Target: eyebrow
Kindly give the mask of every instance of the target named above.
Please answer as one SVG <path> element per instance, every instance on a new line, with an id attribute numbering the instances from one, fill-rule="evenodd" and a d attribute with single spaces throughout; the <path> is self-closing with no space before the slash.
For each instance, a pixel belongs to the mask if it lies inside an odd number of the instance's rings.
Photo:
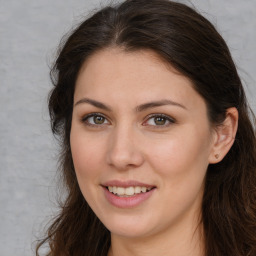
<path id="1" fill-rule="evenodd" d="M 80 104 L 85 103 L 89 104 L 101 109 L 108 111 L 112 111 L 110 107 L 98 101 L 87 98 L 84 98 L 76 102 L 74 106 L 76 106 Z"/>
<path id="2" fill-rule="evenodd" d="M 169 105 L 180 107 L 184 109 L 186 109 L 186 107 L 185 106 L 181 104 L 170 100 L 164 99 L 162 100 L 145 103 L 140 105 L 135 108 L 136 112 L 140 112 L 144 111 L 148 109 L 162 106 Z M 110 112 L 112 111 L 111 107 L 98 101 L 91 99 L 87 98 L 83 98 L 75 103 L 74 106 L 76 106 L 80 104 L 85 103 L 92 105 L 96 107 Z"/>
<path id="3" fill-rule="evenodd" d="M 143 104 L 136 107 L 136 111 L 139 112 L 145 111 L 146 110 L 150 108 L 153 108 L 162 106 L 167 105 L 171 105 L 180 107 L 184 109 L 185 109 L 187 108 L 183 105 L 176 102 L 169 100 L 165 99 L 163 100 L 155 101 Z"/>

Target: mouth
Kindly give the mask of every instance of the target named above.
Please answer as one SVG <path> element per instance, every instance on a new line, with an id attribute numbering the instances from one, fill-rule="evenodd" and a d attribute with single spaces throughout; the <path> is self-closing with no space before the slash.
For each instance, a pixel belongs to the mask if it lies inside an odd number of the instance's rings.
<path id="1" fill-rule="evenodd" d="M 120 180 L 112 180 L 100 185 L 104 188 L 105 196 L 105 197 L 109 203 L 116 207 L 121 208 L 131 208 L 136 207 L 142 204 L 144 201 L 149 200 L 157 188 L 155 185 L 151 185 L 137 181 L 133 180 L 122 181 Z"/>
<path id="2" fill-rule="evenodd" d="M 146 193 L 150 191 L 156 187 L 137 186 L 122 187 L 118 186 L 105 186 L 106 189 L 113 194 L 119 197 L 130 197 L 132 196 L 141 194 Z"/>

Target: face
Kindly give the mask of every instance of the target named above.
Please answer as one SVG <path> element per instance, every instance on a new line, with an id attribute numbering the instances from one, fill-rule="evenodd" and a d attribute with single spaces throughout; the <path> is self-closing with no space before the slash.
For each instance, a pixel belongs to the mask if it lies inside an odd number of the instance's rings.
<path id="1" fill-rule="evenodd" d="M 88 204 L 103 223 L 114 235 L 126 237 L 140 237 L 152 235 L 170 230 L 179 225 L 189 226 L 192 220 L 200 211 L 205 176 L 208 165 L 212 147 L 212 129 L 208 120 L 206 105 L 202 97 L 194 90 L 191 82 L 185 77 L 159 59 L 154 53 L 149 51 L 125 52 L 119 49 L 107 49 L 96 53 L 85 62 L 80 71 L 76 84 L 74 98 L 74 106 L 70 139 L 72 155 L 76 173 L 80 188 Z"/>

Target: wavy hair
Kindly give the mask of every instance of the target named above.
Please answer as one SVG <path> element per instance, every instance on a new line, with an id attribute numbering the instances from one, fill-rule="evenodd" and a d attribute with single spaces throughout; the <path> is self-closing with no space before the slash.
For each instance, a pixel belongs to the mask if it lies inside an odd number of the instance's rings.
<path id="1" fill-rule="evenodd" d="M 38 243 L 36 252 L 38 256 L 40 247 L 44 244 L 48 244 L 50 248 L 47 256 L 106 256 L 110 245 L 110 233 L 95 215 L 81 193 L 76 177 L 71 154 L 70 143 L 70 134 L 75 83 L 81 66 L 89 56 L 102 49 L 110 47 L 121 47 L 124 51 L 151 50 L 193 82 L 194 88 L 206 101 L 209 119 L 213 125 L 219 125 L 224 121 L 227 108 L 236 107 L 239 113 L 239 121 L 237 135 L 232 147 L 226 156 L 219 164 L 209 165 L 206 176 L 202 206 L 202 222 L 204 230 L 206 256 L 221 256 L 225 255 L 240 256 L 256 256 L 256 150 L 255 117 L 248 105 L 243 87 L 230 53 L 226 43 L 211 23 L 196 11 L 183 4 L 165 0 L 127 0 L 120 4 L 110 6 L 103 8 L 81 23 L 61 44 L 57 59 L 51 71 L 52 80 L 54 87 L 49 96 L 49 109 L 51 120 L 52 131 L 61 141 L 60 171 L 67 191 L 67 196 L 60 206 L 60 212 L 49 227 L 47 237 Z"/>

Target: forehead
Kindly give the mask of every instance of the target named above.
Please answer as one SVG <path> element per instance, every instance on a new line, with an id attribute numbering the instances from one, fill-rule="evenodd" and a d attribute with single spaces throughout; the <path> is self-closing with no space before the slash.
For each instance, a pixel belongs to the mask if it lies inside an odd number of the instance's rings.
<path id="1" fill-rule="evenodd" d="M 109 48 L 97 52 L 90 57 L 86 61 L 81 67 L 76 84 L 75 99 L 79 99 L 79 97 L 88 97 L 97 98 L 97 100 L 116 102 L 120 101 L 127 102 L 135 101 L 140 102 L 145 101 L 158 100 L 164 98 L 170 98 L 170 100 L 185 101 L 190 109 L 197 104 L 199 100 L 203 101 L 200 95 L 193 89 L 193 84 L 188 78 L 181 74 L 170 65 L 161 59 L 157 54 L 152 51 L 146 50 L 128 52 L 118 48 Z"/>
<path id="2" fill-rule="evenodd" d="M 174 73 L 178 76 L 180 76 L 189 81 L 189 79 L 184 76 L 178 71 L 174 67 L 155 52 L 154 51 L 145 49 L 141 50 L 128 51 L 122 48 L 118 47 L 112 47 L 110 48 L 105 48 L 96 52 L 90 56 L 83 64 L 80 69 L 78 77 L 79 75 L 80 77 L 83 73 L 87 75 L 92 72 L 108 71 L 108 75 L 116 75 L 115 78 L 122 75 L 129 73 L 131 78 L 137 74 L 148 74 L 154 70 L 154 74 L 157 72 L 170 72 Z M 100 72 L 97 77 L 93 77 L 96 79 L 100 76 L 100 77 L 106 73 Z M 113 66 L 116 69 L 112 69 Z"/>

